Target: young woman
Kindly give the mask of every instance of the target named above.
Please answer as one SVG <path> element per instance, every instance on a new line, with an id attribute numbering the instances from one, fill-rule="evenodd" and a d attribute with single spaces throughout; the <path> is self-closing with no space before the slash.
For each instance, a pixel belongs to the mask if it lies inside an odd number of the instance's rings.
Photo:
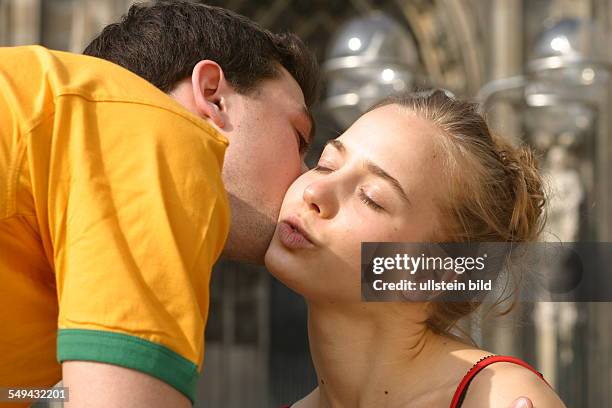
<path id="1" fill-rule="evenodd" d="M 528 396 L 537 408 L 563 407 L 561 400 L 538 373 L 520 360 L 487 358 L 491 353 L 458 340 L 451 333 L 458 320 L 470 314 L 478 306 L 471 303 L 369 303 L 360 301 L 360 241 L 418 242 L 467 241 L 533 241 L 542 229 L 544 216 L 544 199 L 540 177 L 530 151 L 525 148 L 515 148 L 492 136 L 486 123 L 475 105 L 450 98 L 440 91 L 427 95 L 417 94 L 392 97 L 380 103 L 354 123 L 344 134 L 327 144 L 316 167 L 296 180 L 285 195 L 276 231 L 265 258 L 268 269 L 287 286 L 304 296 L 308 304 L 310 349 L 318 378 L 318 388 L 292 407 L 404 407 L 419 408 L 452 407 L 475 408 L 494 407 L 507 408 L 520 395 Z"/>

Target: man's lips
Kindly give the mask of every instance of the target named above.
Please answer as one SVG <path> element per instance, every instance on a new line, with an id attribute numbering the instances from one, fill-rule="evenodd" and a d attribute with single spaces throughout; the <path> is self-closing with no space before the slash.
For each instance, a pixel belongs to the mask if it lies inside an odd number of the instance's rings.
<path id="1" fill-rule="evenodd" d="M 315 245 L 312 239 L 305 230 L 300 220 L 296 217 L 290 217 L 285 219 L 279 223 L 278 231 L 280 240 L 283 245 L 290 249 L 294 249 L 313 248 Z"/>

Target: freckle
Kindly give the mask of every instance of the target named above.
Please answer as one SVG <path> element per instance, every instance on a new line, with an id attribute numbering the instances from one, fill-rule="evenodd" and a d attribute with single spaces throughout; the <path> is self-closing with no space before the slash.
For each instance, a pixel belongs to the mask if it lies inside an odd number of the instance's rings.
<path id="1" fill-rule="evenodd" d="M 384 393 L 387 394 L 388 394 L 388 391 L 385 390 Z"/>

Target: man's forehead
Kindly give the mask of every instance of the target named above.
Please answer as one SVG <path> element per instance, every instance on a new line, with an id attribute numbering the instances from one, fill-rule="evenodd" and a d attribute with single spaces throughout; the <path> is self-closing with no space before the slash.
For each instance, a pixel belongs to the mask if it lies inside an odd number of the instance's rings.
<path id="1" fill-rule="evenodd" d="M 263 81 L 259 87 L 259 95 L 265 97 L 275 108 L 275 112 L 283 114 L 302 122 L 311 129 L 309 132 L 311 136 L 314 132 L 314 119 L 310 109 L 306 106 L 303 93 L 298 83 L 288 71 L 283 67 L 279 65 L 279 75 L 275 78 Z"/>
<path id="2" fill-rule="evenodd" d="M 279 75 L 272 79 L 262 82 L 262 88 L 266 91 L 270 92 L 278 96 L 282 95 L 285 99 L 284 102 L 293 104 L 294 109 L 300 108 L 305 105 L 304 95 L 300 86 L 293 76 L 283 67 L 279 65 Z"/>

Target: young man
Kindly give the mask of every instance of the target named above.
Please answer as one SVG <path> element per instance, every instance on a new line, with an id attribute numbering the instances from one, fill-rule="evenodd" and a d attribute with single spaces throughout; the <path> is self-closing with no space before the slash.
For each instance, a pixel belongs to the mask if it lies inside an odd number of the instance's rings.
<path id="1" fill-rule="evenodd" d="M 134 5 L 122 22 L 108 26 L 85 52 L 118 63 L 134 73 L 102 59 L 49 51 L 39 46 L 0 49 L 0 374 L 0 387 L 51 386 L 62 378 L 71 393 L 67 407 L 178 407 L 190 405 L 203 358 L 203 335 L 208 311 L 210 271 L 221 252 L 228 258 L 260 263 L 274 229 L 280 204 L 288 186 L 305 168 L 303 160 L 314 127 L 308 110 L 316 98 L 318 72 L 315 59 L 295 35 L 274 35 L 228 10 L 183 1 L 159 2 L 152 5 Z"/>

